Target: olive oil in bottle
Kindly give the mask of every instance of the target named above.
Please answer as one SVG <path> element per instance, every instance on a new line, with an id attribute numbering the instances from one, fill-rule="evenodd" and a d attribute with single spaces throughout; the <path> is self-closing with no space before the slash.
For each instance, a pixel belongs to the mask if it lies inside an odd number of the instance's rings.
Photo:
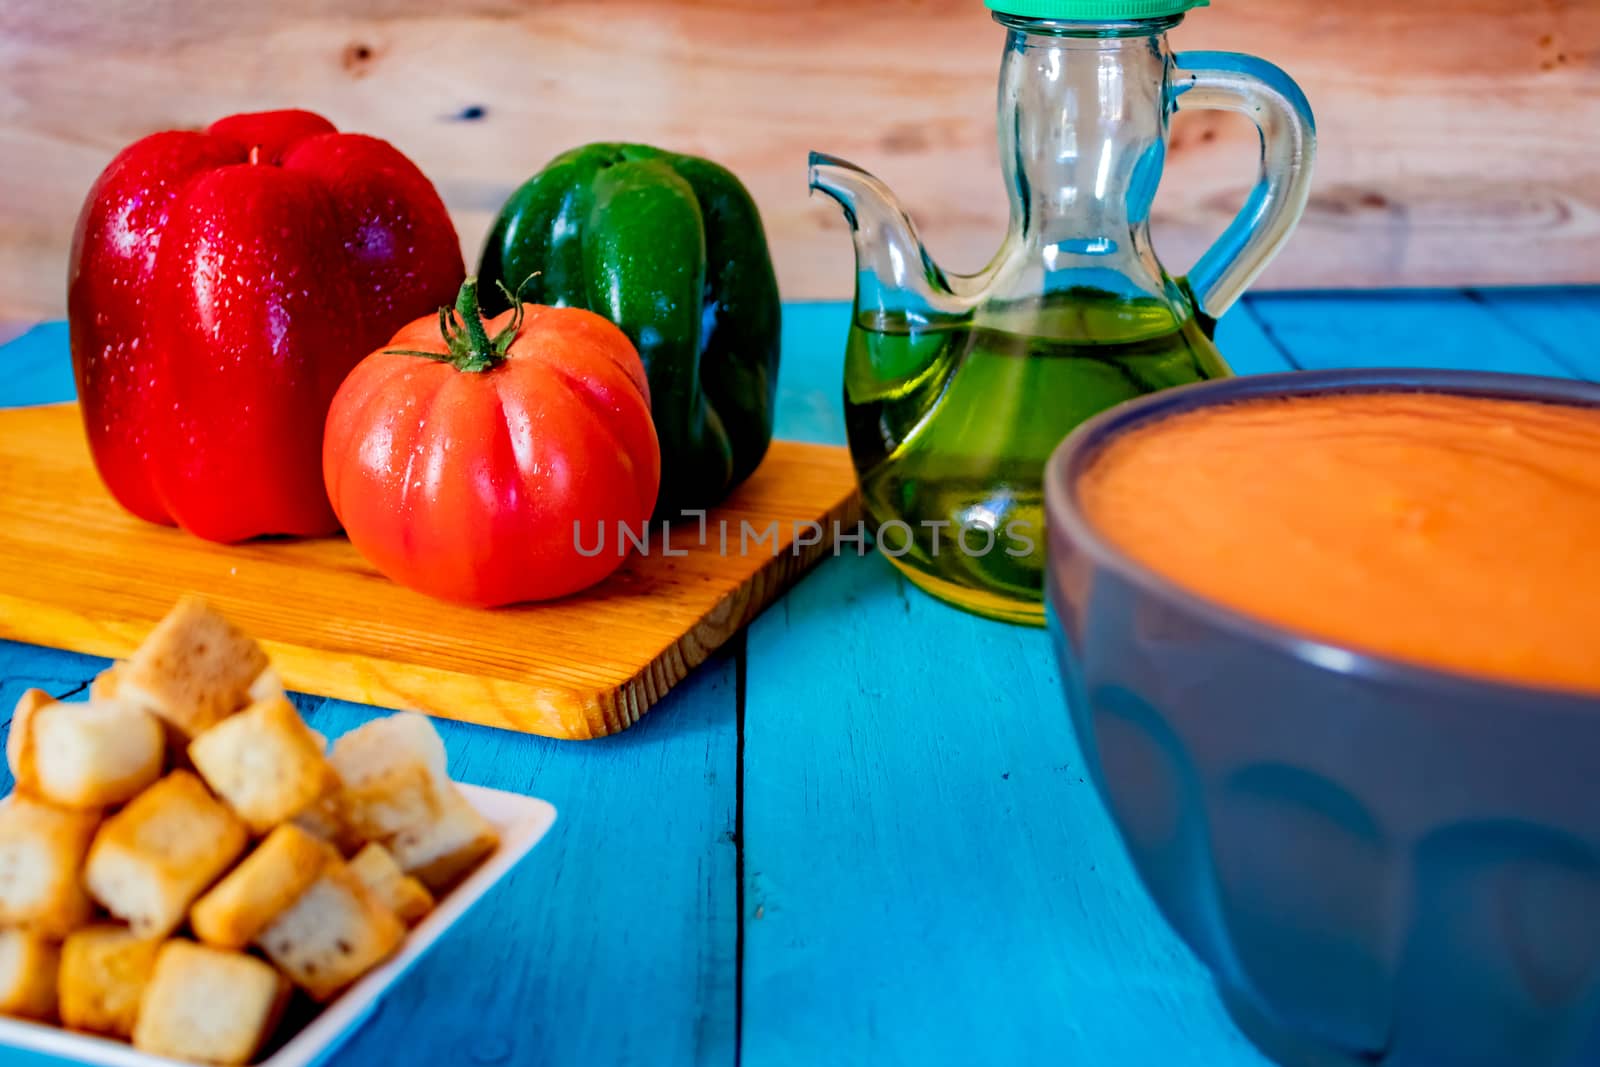
<path id="1" fill-rule="evenodd" d="M 1045 550 L 1042 475 L 1049 454 L 1076 425 L 1114 405 L 1161 389 L 1229 375 L 1225 362 L 1193 317 L 1179 319 L 1168 301 L 1130 300 L 1097 290 L 1075 289 L 1047 297 L 1045 302 L 986 309 L 983 318 L 927 323 L 880 315 L 852 325 L 846 361 L 845 409 L 849 440 L 867 514 L 883 551 L 916 585 L 972 611 L 1012 621 L 1041 623 Z M 1013 323 L 1026 327 L 1026 334 L 1006 328 Z"/>

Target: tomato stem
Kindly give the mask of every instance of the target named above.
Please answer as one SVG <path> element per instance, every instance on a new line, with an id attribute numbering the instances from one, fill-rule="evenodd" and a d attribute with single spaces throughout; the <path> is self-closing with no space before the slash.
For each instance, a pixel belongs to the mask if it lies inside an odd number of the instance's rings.
<path id="1" fill-rule="evenodd" d="M 521 328 L 525 314 L 525 307 L 518 298 L 512 298 L 512 316 L 508 325 L 491 339 L 485 327 L 478 298 L 478 278 L 470 276 L 463 281 L 454 309 L 447 306 L 439 309 L 439 331 L 448 351 L 442 353 L 403 349 L 386 349 L 386 353 L 418 356 L 452 364 L 459 372 L 480 373 L 491 370 L 502 362 Z"/>
<path id="2" fill-rule="evenodd" d="M 492 343 L 484 327 L 477 292 L 477 277 L 469 276 L 465 280 L 458 294 L 455 309 L 465 327 L 467 358 L 472 359 L 492 360 Z"/>

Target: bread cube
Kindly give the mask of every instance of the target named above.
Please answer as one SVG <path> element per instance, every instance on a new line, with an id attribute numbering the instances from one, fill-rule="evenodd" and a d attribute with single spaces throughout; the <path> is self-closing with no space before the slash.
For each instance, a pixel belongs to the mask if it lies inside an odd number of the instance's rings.
<path id="1" fill-rule="evenodd" d="M 120 675 L 125 666 L 124 662 L 116 661 L 90 681 L 89 699 L 93 701 L 105 701 L 119 699 L 119 691 Z"/>
<path id="2" fill-rule="evenodd" d="M 53 940 L 35 932 L 10 928 L 0 930 L 0 1014 L 38 1020 L 52 1019 L 56 1015 L 59 962 L 59 948 Z"/>
<path id="3" fill-rule="evenodd" d="M 402 830 L 385 843 L 403 871 L 415 877 L 436 894 L 441 894 L 453 886 L 496 849 L 499 842 L 498 833 L 452 785 L 446 794 L 443 809 L 438 817 L 428 824 Z"/>
<path id="4" fill-rule="evenodd" d="M 20 734 L 26 773 L 18 776 L 18 789 L 65 807 L 93 809 L 125 802 L 160 777 L 165 754 L 165 736 L 161 724 L 146 711 L 121 702 L 93 701 L 86 703 L 53 703 L 40 707 L 20 722 L 13 721 L 13 738 Z"/>
<path id="5" fill-rule="evenodd" d="M 59 978 L 59 1011 L 62 1024 L 70 1028 L 128 1039 L 132 1035 L 142 996 L 163 942 L 156 939 L 144 939 L 121 926 L 95 925 L 73 932 L 62 945 Z"/>
<path id="6" fill-rule="evenodd" d="M 240 953 L 219 950 L 180 939 L 162 945 L 142 998 L 133 1035 L 133 1045 L 143 1051 L 176 1059 L 226 1065 L 243 1064 L 252 1059 L 276 1026 L 288 997 L 288 986 L 277 972 L 262 960 Z"/>
<path id="7" fill-rule="evenodd" d="M 367 838 L 352 827 L 344 811 L 342 790 L 336 789 L 321 797 L 293 818 L 292 823 L 331 845 L 342 856 L 350 856 L 367 843 Z"/>
<path id="8" fill-rule="evenodd" d="M 151 632 L 143 644 L 117 672 L 118 696 L 155 711 L 185 743 L 245 705 L 251 685 L 267 666 L 267 657 L 257 644 L 196 596 L 183 599 Z"/>
<path id="9" fill-rule="evenodd" d="M 241 949 L 250 944 L 271 921 L 296 901 L 320 875 L 327 863 L 337 859 L 331 846 L 296 826 L 286 824 L 272 831 L 257 848 L 194 905 L 190 918 L 195 935 L 204 943 L 223 949 Z"/>
<path id="10" fill-rule="evenodd" d="M 319 798 L 337 788 L 339 782 L 323 753 L 323 740 L 303 723 L 295 707 L 282 696 L 261 701 L 211 727 L 194 740 L 187 752 L 204 781 L 241 816 L 254 833 L 261 834 L 297 815 Z"/>
<path id="11" fill-rule="evenodd" d="M 100 819 L 98 813 L 67 810 L 27 796 L 13 795 L 0 802 L 0 924 L 21 927 L 58 940 L 86 922 L 92 907 L 81 881 L 84 859 Z"/>
<path id="12" fill-rule="evenodd" d="M 328 864 L 315 883 L 265 929 L 257 943 L 284 974 L 317 1002 L 326 1002 L 394 952 L 404 938 L 405 927 L 398 917 L 383 905 L 341 861 Z"/>
<path id="13" fill-rule="evenodd" d="M 54 1017 L 56 1005 L 59 950 L 54 942 L 38 933 L 16 929 L 0 929 L 0 1014 L 43 1020 Z"/>
<path id="14" fill-rule="evenodd" d="M 107 820 L 93 840 L 85 869 L 85 883 L 94 898 L 141 937 L 165 937 L 179 926 L 193 901 L 240 855 L 249 840 L 248 830 L 226 805 L 215 799 L 194 774 L 179 769 L 156 783 Z"/>
<path id="15" fill-rule="evenodd" d="M 41 689 L 31 688 L 23 693 L 15 707 L 6 741 L 6 758 L 18 789 L 25 792 L 32 788 L 34 779 L 32 750 L 33 732 L 33 718 L 39 710 L 54 703 L 54 698 Z"/>
<path id="16" fill-rule="evenodd" d="M 333 746 L 332 762 L 343 783 L 342 802 L 351 827 L 368 840 L 382 840 L 406 828 L 430 824 L 441 815 L 449 785 L 444 745 L 432 723 L 419 713 L 402 713 L 369 722 L 339 738 Z"/>
<path id="17" fill-rule="evenodd" d="M 419 765 L 399 765 L 377 778 L 342 787 L 341 802 L 349 830 L 366 841 L 387 839 L 405 828 L 429 824 L 439 818 L 443 811 L 444 797 L 440 782 Z"/>
<path id="18" fill-rule="evenodd" d="M 248 703 L 254 703 L 277 697 L 288 697 L 285 688 L 275 668 L 269 665 L 261 671 L 248 689 Z"/>
<path id="19" fill-rule="evenodd" d="M 433 907 L 435 902 L 430 892 L 422 883 L 404 873 L 388 850 L 376 843 L 370 843 L 360 850 L 348 863 L 349 869 L 377 898 L 408 926 L 415 926 Z"/>

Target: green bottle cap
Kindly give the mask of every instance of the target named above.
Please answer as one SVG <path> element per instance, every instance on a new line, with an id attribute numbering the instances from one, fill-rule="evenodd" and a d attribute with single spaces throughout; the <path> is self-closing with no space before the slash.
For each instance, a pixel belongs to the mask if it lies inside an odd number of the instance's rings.
<path id="1" fill-rule="evenodd" d="M 1021 17 L 1065 21 L 1121 21 L 1156 18 L 1181 14 L 1194 8 L 1209 6 L 1210 0 L 986 0 L 986 7 L 1002 14 Z"/>

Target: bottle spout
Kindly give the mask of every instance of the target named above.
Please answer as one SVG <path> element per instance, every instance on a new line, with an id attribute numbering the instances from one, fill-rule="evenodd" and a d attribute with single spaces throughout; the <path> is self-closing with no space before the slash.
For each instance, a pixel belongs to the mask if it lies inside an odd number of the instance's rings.
<path id="1" fill-rule="evenodd" d="M 912 313 L 948 310 L 953 290 L 944 272 L 933 262 L 916 231 L 916 227 L 888 186 L 870 173 L 845 160 L 813 151 L 809 159 L 809 189 L 825 194 L 839 204 L 851 229 L 856 252 L 858 310 L 900 311 Z"/>
<path id="2" fill-rule="evenodd" d="M 885 184 L 870 173 L 846 160 L 812 150 L 809 156 L 809 186 L 812 191 L 824 193 L 840 205 L 852 226 L 858 226 L 864 208 L 869 219 L 884 216 L 897 223 L 896 215 L 904 217 L 897 199 Z"/>

